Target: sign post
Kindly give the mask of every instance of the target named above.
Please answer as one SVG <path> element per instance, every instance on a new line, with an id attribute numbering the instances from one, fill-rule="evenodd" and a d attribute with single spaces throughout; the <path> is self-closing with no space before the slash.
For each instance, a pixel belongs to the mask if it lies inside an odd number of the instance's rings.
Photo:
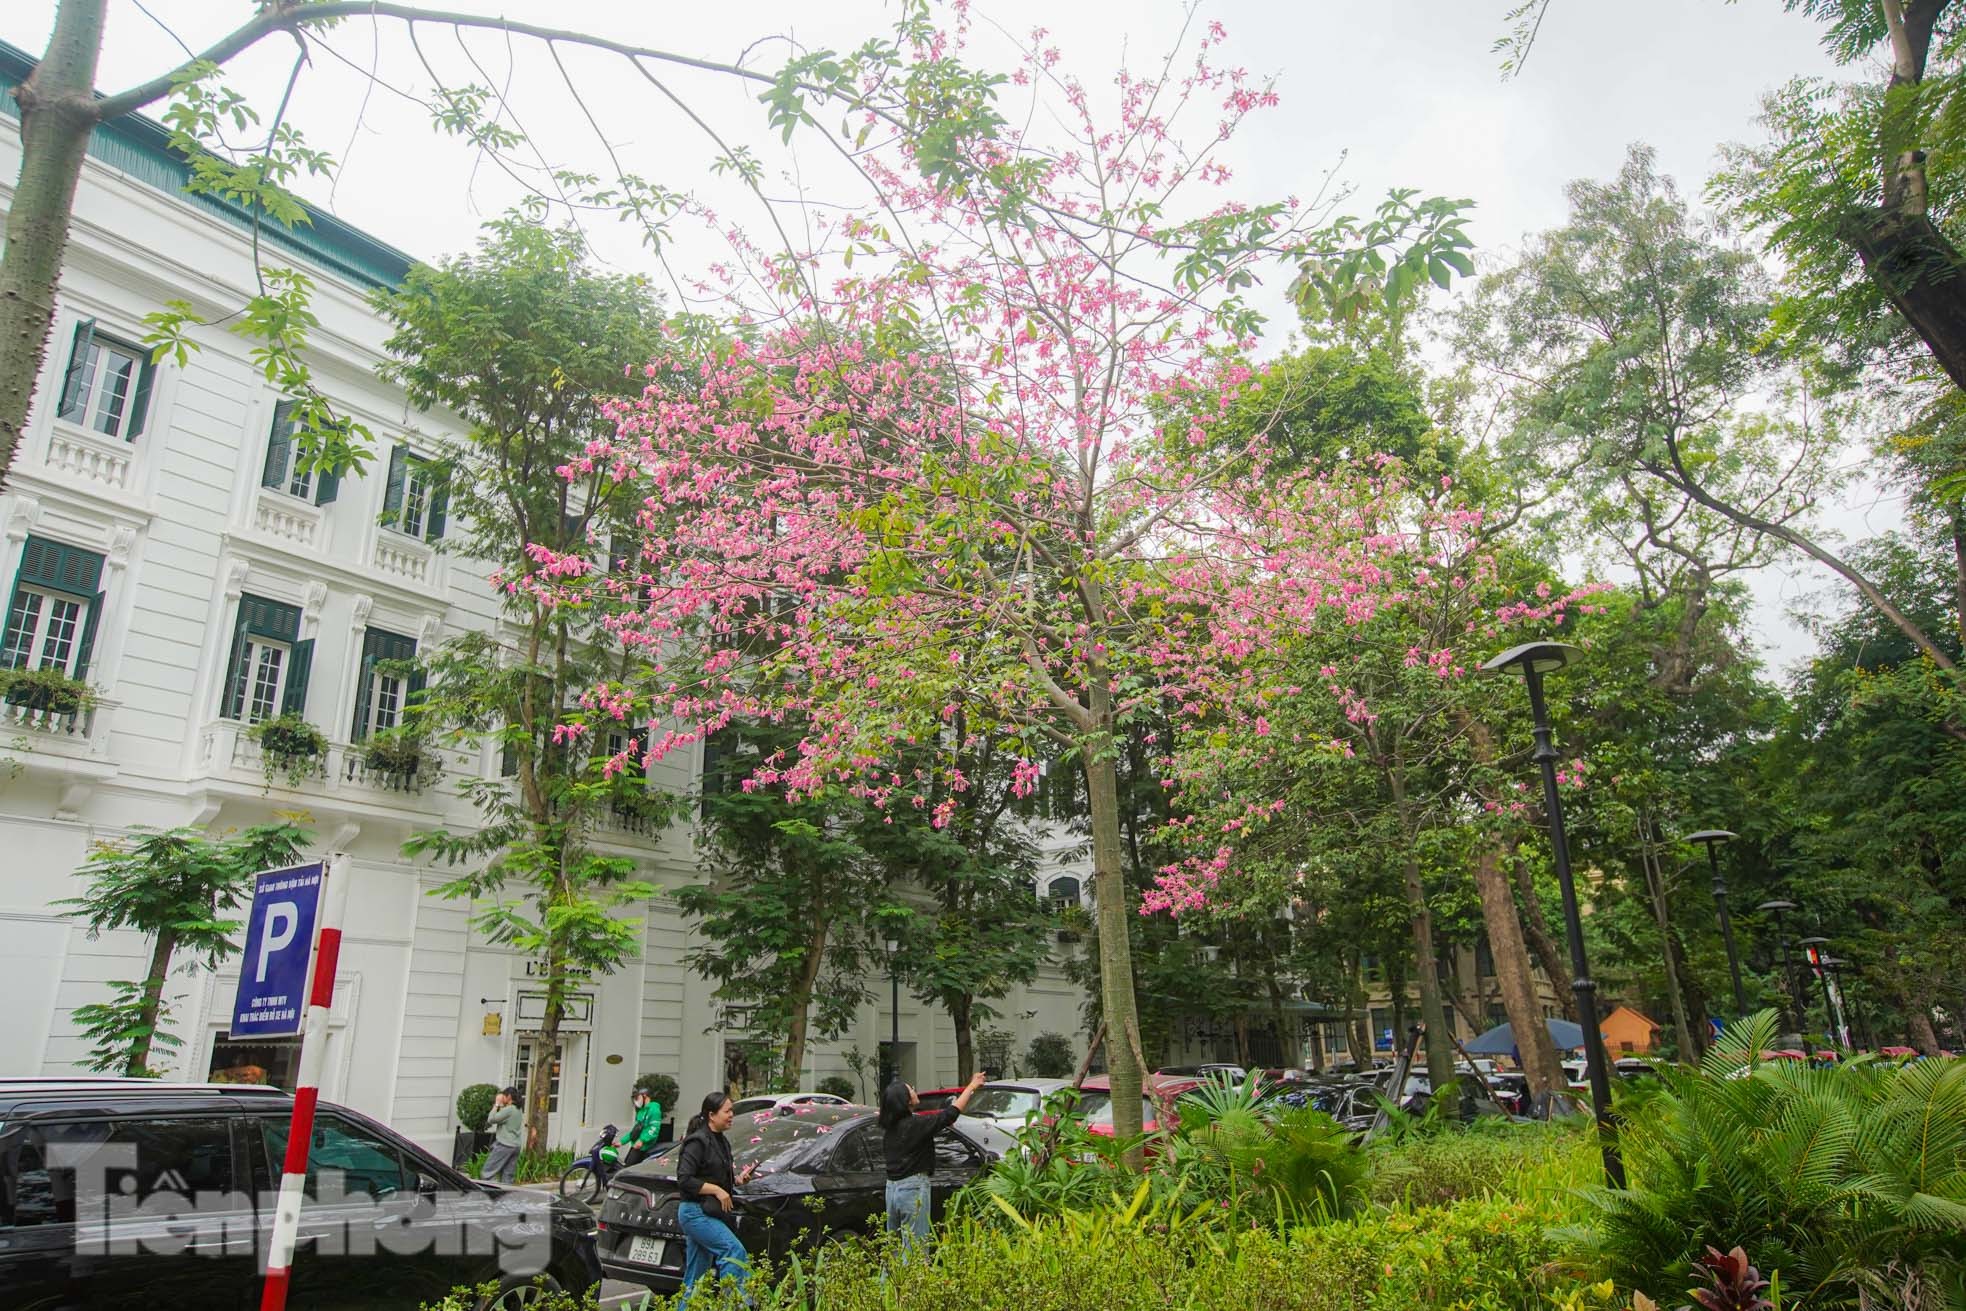
<path id="1" fill-rule="evenodd" d="M 314 1118 L 325 1055 L 327 1019 L 332 1005 L 347 887 L 347 856 L 334 854 L 325 861 L 262 873 L 256 879 L 232 1020 L 232 1036 L 301 1036 L 298 1076 L 260 1302 L 261 1311 L 284 1311 L 299 1223 Z"/>

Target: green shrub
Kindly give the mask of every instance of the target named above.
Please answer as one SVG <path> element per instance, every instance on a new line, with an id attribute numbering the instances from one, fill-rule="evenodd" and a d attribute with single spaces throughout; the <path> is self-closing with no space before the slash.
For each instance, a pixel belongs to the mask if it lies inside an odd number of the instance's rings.
<path id="1" fill-rule="evenodd" d="M 1761 1062 L 1757 1053 L 1774 1045 L 1777 1017 L 1769 1010 L 1730 1027 L 1696 1070 L 1662 1070 L 1664 1086 L 1619 1132 L 1631 1187 L 1589 1191 L 1586 1221 L 1565 1236 L 1619 1286 L 1671 1298 L 1694 1283 L 1694 1264 L 1709 1245 L 1725 1251 L 1739 1245 L 1763 1272 L 1779 1280 L 1784 1303 L 1822 1309 L 1892 1304 L 1886 1288 L 1924 1287 L 1933 1306 L 1966 1306 L 1966 1060 L 1925 1060 L 1900 1067 L 1862 1059 L 1824 1070 L 1789 1061 Z"/>
<path id="2" fill-rule="evenodd" d="M 459 1121 L 463 1127 L 475 1133 L 483 1132 L 486 1128 L 497 1090 L 494 1085 L 486 1083 L 468 1085 L 457 1095 L 456 1108 Z"/>
<path id="3" fill-rule="evenodd" d="M 1042 1078 L 1067 1078 L 1075 1073 L 1074 1049 L 1070 1039 L 1061 1034 L 1046 1032 L 1033 1038 L 1024 1055 L 1023 1064 L 1025 1077 Z"/>
<path id="4" fill-rule="evenodd" d="M 680 1089 L 676 1080 L 666 1074 L 652 1073 L 642 1073 L 636 1079 L 633 1086 L 633 1092 L 648 1092 L 654 1101 L 663 1108 L 666 1120 L 674 1120 L 679 1109 Z"/>
<path id="5" fill-rule="evenodd" d="M 1417 1135 L 1370 1148 L 1370 1200 L 1381 1205 L 1403 1202 L 1412 1206 L 1440 1205 L 1490 1194 L 1522 1196 L 1537 1175 L 1555 1174 L 1563 1185 L 1583 1187 L 1593 1182 L 1598 1160 L 1594 1135 L 1584 1126 L 1565 1122 L 1521 1124 L 1487 1118 L 1455 1131 Z"/>
<path id="6" fill-rule="evenodd" d="M 844 1076 L 832 1075 L 819 1080 L 816 1086 L 816 1091 L 831 1094 L 850 1102 L 856 1099 L 856 1091 L 853 1082 Z"/>
<path id="7" fill-rule="evenodd" d="M 516 1183 L 523 1184 L 557 1182 L 573 1163 L 573 1152 L 566 1149 L 555 1149 L 544 1153 L 522 1150 L 516 1165 Z M 479 1152 L 471 1157 L 462 1168 L 470 1178 L 479 1178 L 489 1153 Z"/>

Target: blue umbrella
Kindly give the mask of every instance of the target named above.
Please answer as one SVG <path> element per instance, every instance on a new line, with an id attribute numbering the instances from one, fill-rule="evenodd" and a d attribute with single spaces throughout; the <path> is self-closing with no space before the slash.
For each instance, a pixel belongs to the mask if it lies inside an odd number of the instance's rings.
<path id="1" fill-rule="evenodd" d="M 1465 1050 L 1472 1055 L 1510 1055 L 1517 1047 L 1511 1024 L 1505 1022 L 1465 1044 Z M 1551 1018 L 1544 1021 L 1554 1044 L 1559 1050 L 1570 1051 L 1584 1046 L 1584 1035 L 1580 1025 L 1566 1020 Z"/>

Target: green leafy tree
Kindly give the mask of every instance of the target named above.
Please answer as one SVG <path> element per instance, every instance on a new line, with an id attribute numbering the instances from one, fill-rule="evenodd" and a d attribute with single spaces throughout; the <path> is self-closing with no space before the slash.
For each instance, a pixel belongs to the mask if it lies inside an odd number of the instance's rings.
<path id="1" fill-rule="evenodd" d="M 860 842 L 870 807 L 839 789 L 792 802 L 779 787 L 747 782 L 757 757 L 787 749 L 798 737 L 788 726 L 736 721 L 710 740 L 715 753 L 706 752 L 701 830 L 709 881 L 677 890 L 677 902 L 692 919 L 700 944 L 687 959 L 694 970 L 716 984 L 716 995 L 742 1014 L 765 1085 L 790 1090 L 799 1082 L 811 1041 L 843 1034 L 869 996 L 863 980 L 870 971 L 885 968 L 879 957 L 882 932 L 876 913 L 890 906 L 888 872 L 870 858 Z"/>
<path id="2" fill-rule="evenodd" d="M 865 848 L 896 888 L 918 888 L 930 894 L 930 907 L 912 914 L 900 931 L 902 975 L 920 997 L 940 1006 L 949 1016 L 956 1036 L 957 1082 L 966 1082 L 976 1067 L 976 1027 L 997 1015 L 991 1004 L 1015 985 L 1032 981 L 1051 950 L 1053 915 L 1036 897 L 1037 842 L 1018 814 L 1011 767 L 1017 756 L 1004 742 L 985 736 L 967 742 L 967 717 L 958 710 L 950 723 L 964 789 L 946 794 L 955 803 L 940 826 L 928 818 L 945 797 L 939 782 L 921 806 L 890 817 L 869 811 L 861 826 Z"/>
<path id="3" fill-rule="evenodd" d="M 310 835 L 286 819 L 216 838 L 192 828 L 137 832 L 124 845 L 103 844 L 77 872 L 89 884 L 85 896 L 59 901 L 65 915 L 85 925 L 90 939 L 105 931 L 134 930 L 151 938 L 150 965 L 143 980 L 113 982 L 114 1001 L 78 1006 L 74 1016 L 95 1049 L 89 1068 L 143 1078 L 157 1074 L 151 1061 L 158 1049 L 176 1049 L 182 1042 L 167 1028 L 168 1004 L 163 992 L 174 961 L 182 955 L 212 970 L 238 950 L 233 939 L 243 924 L 232 916 L 249 897 L 255 873 L 294 864 Z"/>
<path id="4" fill-rule="evenodd" d="M 649 831 L 667 822 L 670 805 L 650 788 L 644 763 L 648 705 L 612 688 L 630 660 L 603 624 L 616 602 L 597 586 L 578 603 L 545 605 L 531 588 L 535 545 L 604 556 L 635 507 L 627 486 L 601 475 L 571 481 L 556 473 L 607 427 L 604 402 L 635 389 L 621 362 L 648 357 L 662 328 L 658 302 L 642 278 L 595 273 L 577 234 L 544 228 L 537 208 L 491 222 L 476 252 L 411 272 L 400 290 L 378 294 L 375 305 L 394 327 L 383 372 L 421 408 L 442 407 L 465 421 L 467 437 L 446 443 L 424 472 L 432 489 L 431 514 L 446 513 L 461 530 L 443 543 L 493 570 L 501 603 L 498 624 L 449 638 L 416 660 L 426 684 L 411 704 L 410 731 L 474 747 L 492 743 L 500 776 L 466 778 L 459 787 L 480 818 L 469 830 L 434 829 L 413 835 L 403 849 L 467 868 L 442 894 L 474 901 L 476 925 L 489 939 L 541 960 L 546 998 L 530 1068 L 550 1066 L 571 988 L 592 972 L 611 972 L 638 952 L 639 921 L 622 912 L 654 895 L 629 858 L 601 853 L 592 844 L 597 823 L 617 817 Z M 535 1078 L 526 1093 L 528 1149 L 546 1149 L 548 1081 Z"/>

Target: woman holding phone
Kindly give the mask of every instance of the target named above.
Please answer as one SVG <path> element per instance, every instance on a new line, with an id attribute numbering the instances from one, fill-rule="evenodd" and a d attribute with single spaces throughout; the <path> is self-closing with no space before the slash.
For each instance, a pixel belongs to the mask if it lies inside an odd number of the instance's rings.
<path id="1" fill-rule="evenodd" d="M 749 1279 L 748 1253 L 737 1234 L 732 1192 L 750 1179 L 754 1165 L 734 1173 L 731 1148 L 725 1135 L 735 1115 L 729 1093 L 719 1088 L 703 1097 L 699 1113 L 690 1120 L 676 1166 L 679 1195 L 678 1219 L 686 1244 L 682 1305 L 686 1305 L 696 1282 L 713 1272 L 716 1280 L 728 1274 L 744 1285 Z"/>

